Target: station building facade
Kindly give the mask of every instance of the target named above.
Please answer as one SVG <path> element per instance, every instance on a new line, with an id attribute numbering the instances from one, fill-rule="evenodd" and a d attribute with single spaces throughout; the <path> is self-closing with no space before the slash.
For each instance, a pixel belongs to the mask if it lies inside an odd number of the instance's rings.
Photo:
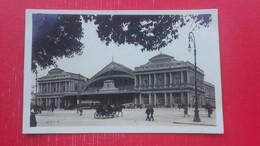
<path id="1" fill-rule="evenodd" d="M 54 103 L 57 108 L 61 108 L 65 105 L 72 104 L 77 104 L 75 99 L 75 95 L 77 95 L 79 90 L 79 87 L 80 83 L 83 83 L 87 81 L 87 78 L 79 74 L 71 73 L 58 68 L 53 68 L 55 69 L 50 70 L 47 75 L 42 77 L 37 80 L 38 84 L 37 97 L 37 105 L 40 105 L 44 107 L 47 107 L 51 105 L 51 103 Z"/>
<path id="2" fill-rule="evenodd" d="M 148 60 L 149 62 L 134 69 L 135 77 L 135 87 L 140 90 L 139 99 L 135 99 L 135 103 L 139 104 L 168 107 L 172 107 L 176 105 L 186 105 L 193 106 L 195 101 L 194 96 L 195 92 L 195 88 L 194 84 L 195 82 L 194 65 L 189 62 L 180 61 L 176 60 L 171 56 L 164 54 L 160 54 Z M 203 100 L 204 94 L 204 73 L 201 69 L 197 68 L 198 101 L 204 101 Z M 199 106 L 203 103 L 199 102 Z"/>
<path id="3" fill-rule="evenodd" d="M 37 96 L 37 104 L 40 105 L 48 106 L 53 102 L 59 108 L 71 104 L 77 105 L 83 100 L 97 100 L 106 104 L 113 104 L 118 105 L 126 103 L 132 103 L 136 105 L 152 105 L 158 107 L 172 107 L 178 105 L 182 105 L 193 106 L 195 102 L 194 96 L 195 94 L 195 82 L 194 65 L 189 62 L 175 60 L 174 57 L 162 53 L 148 60 L 148 63 L 136 67 L 132 70 L 123 65 L 112 61 L 92 77 L 90 79 L 78 74 L 66 72 L 61 69 L 57 68 L 50 70 L 47 75 L 38 79 L 38 84 L 39 88 Z M 212 103 L 215 99 L 215 89 L 213 84 L 204 81 L 204 73 L 202 69 L 197 68 L 198 102 L 199 102 L 199 107 L 207 103 Z"/>

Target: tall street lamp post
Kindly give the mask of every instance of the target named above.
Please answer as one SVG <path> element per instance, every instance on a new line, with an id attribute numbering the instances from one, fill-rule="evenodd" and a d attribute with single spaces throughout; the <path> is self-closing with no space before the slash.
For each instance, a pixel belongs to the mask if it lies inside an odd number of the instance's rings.
<path id="1" fill-rule="evenodd" d="M 188 50 L 191 51 L 191 45 L 190 43 L 193 42 L 194 44 L 194 60 L 195 64 L 194 62 L 195 74 L 195 111 L 194 109 L 195 115 L 193 121 L 196 122 L 200 122 L 199 113 L 198 107 L 198 103 L 197 88 L 197 72 L 196 57 L 196 48 L 195 37 L 193 32 L 190 32 L 189 35 L 188 39 L 189 39 L 189 45 Z"/>
<path id="2" fill-rule="evenodd" d="M 36 96 L 35 94 L 36 105 L 37 107 L 37 73 L 38 75 L 37 69 L 35 73 L 36 75 Z"/>
<path id="3" fill-rule="evenodd" d="M 81 90 L 82 86 L 81 88 L 80 77 L 82 75 L 78 74 L 78 82 L 77 93 L 78 91 L 77 96 L 77 114 L 80 110 L 81 106 L 81 98 L 80 93 L 82 89 Z"/>
<path id="4" fill-rule="evenodd" d="M 77 96 L 77 114 L 79 111 L 79 96 L 80 88 L 79 90 L 80 82 L 80 74 L 78 74 L 78 80 L 77 93 L 78 91 Z"/>

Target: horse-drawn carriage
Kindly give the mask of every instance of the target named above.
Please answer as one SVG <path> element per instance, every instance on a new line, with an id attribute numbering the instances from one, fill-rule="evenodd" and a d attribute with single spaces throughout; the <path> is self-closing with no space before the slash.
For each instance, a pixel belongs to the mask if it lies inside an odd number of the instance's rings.
<path id="1" fill-rule="evenodd" d="M 96 108 L 96 112 L 94 114 L 94 118 L 98 119 L 105 118 L 114 118 L 115 116 L 118 117 L 121 112 L 121 116 L 123 116 L 122 108 L 123 108 L 122 106 L 114 107 L 110 106 L 112 105 L 103 106 L 101 105 Z"/>

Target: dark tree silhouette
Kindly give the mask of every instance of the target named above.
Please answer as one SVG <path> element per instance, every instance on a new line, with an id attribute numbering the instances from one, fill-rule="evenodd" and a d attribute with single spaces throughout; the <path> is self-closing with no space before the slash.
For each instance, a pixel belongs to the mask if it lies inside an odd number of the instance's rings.
<path id="1" fill-rule="evenodd" d="M 149 51 L 158 50 L 173 42 L 174 39 L 178 39 L 178 30 L 184 26 L 189 22 L 193 24 L 195 30 L 201 27 L 209 27 L 211 20 L 211 14 L 204 14 L 202 15 L 81 15 L 86 23 L 93 21 L 97 28 L 98 37 L 107 45 L 114 43 L 118 45 L 131 44 L 142 47 L 141 51 Z M 80 15 L 57 15 L 35 14 L 33 16 L 33 30 L 32 63 L 32 70 L 36 70 L 36 64 L 43 68 L 56 64 L 56 60 L 63 57 L 74 57 L 74 55 L 81 55 L 83 46 L 80 40 L 83 36 L 81 24 L 82 24 Z"/>
<path id="2" fill-rule="evenodd" d="M 42 14 L 33 14 L 33 22 L 32 45 L 32 71 L 35 71 L 36 67 L 36 64 L 43 68 L 56 64 L 56 60 L 63 57 L 74 57 L 74 55 L 78 55 L 82 54 L 83 44 L 79 41 L 83 37 L 82 26 L 81 28 L 82 21 L 81 23 L 80 15 L 64 15 Z"/>
<path id="3" fill-rule="evenodd" d="M 149 51 L 158 50 L 164 47 L 170 43 L 179 36 L 178 31 L 181 27 L 185 26 L 187 22 L 192 21 L 194 30 L 201 27 L 201 26 L 208 27 L 211 20 L 211 14 L 205 14 L 203 15 L 143 15 L 99 15 L 91 17 L 87 15 L 82 15 L 86 22 L 93 20 L 96 25 L 97 25 L 97 29 L 98 37 L 104 42 L 108 45 L 112 42 L 118 45 L 126 44 L 131 44 L 138 45 L 142 46 L 141 51 Z"/>

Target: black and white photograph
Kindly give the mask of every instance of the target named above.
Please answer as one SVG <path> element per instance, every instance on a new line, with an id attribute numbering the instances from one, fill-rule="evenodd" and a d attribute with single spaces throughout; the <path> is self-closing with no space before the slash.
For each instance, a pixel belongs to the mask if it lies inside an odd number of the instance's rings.
<path id="1" fill-rule="evenodd" d="M 65 10 L 26 10 L 25 45 L 24 84 L 23 119 L 23 133 L 33 134 L 44 133 L 204 133 L 219 134 L 224 133 L 222 105 L 221 79 L 218 25 L 218 12 L 215 8 L 206 10 L 171 10 L 149 11 L 103 11 Z"/>

